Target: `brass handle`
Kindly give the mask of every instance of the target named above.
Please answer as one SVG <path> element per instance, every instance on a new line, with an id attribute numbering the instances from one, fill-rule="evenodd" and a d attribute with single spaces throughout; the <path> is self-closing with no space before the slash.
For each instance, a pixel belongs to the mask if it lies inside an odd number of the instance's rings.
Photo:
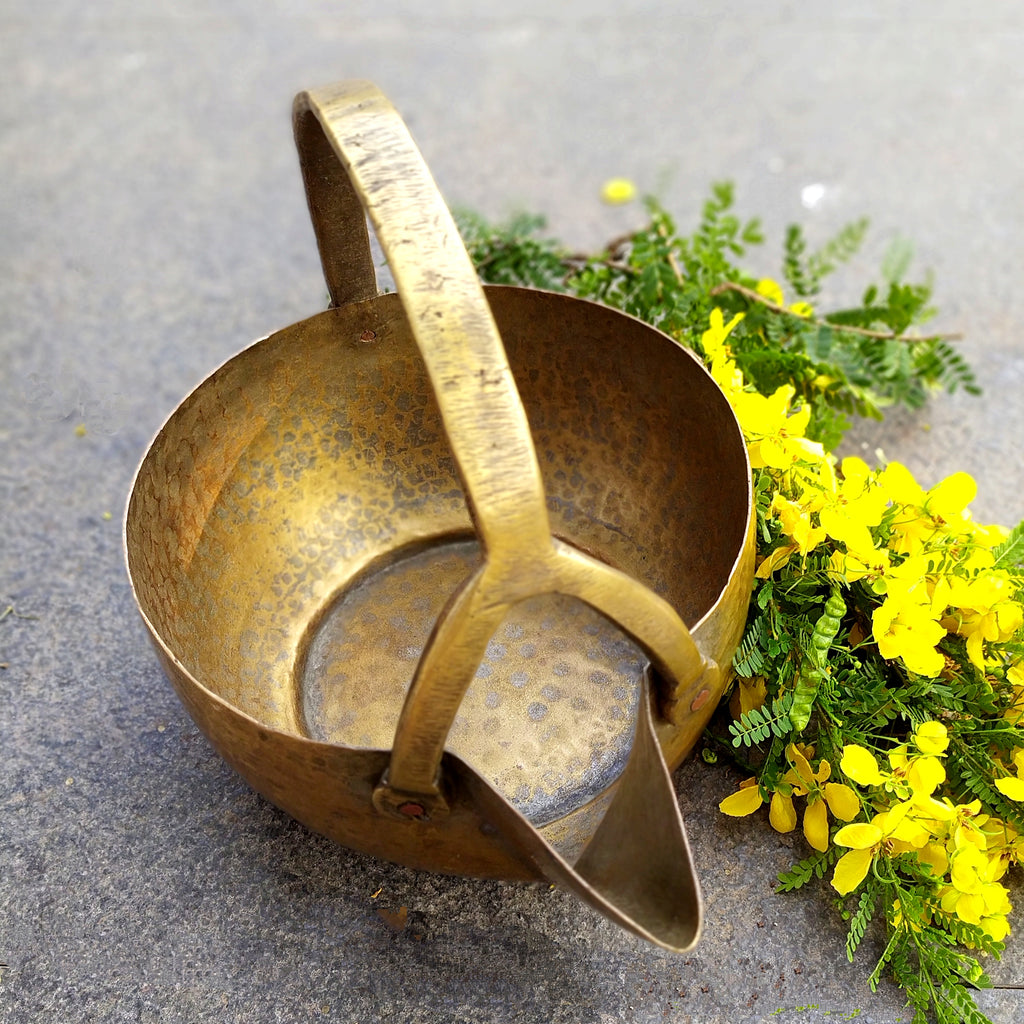
<path id="1" fill-rule="evenodd" d="M 295 106 L 296 136 L 321 251 L 334 304 L 349 296 L 368 298 L 372 272 L 364 216 L 353 195 L 369 215 L 388 261 L 438 401 L 444 425 L 485 549 L 490 551 L 510 542 L 548 543 L 549 530 L 542 483 L 527 423 L 488 304 L 454 222 L 403 122 L 385 97 L 370 83 L 344 83 L 298 96 Z M 336 171 L 323 176 L 323 145 L 316 166 L 308 164 L 309 140 L 318 122 L 349 180 L 344 188 Z M 341 193 L 334 201 L 323 197 L 325 187 Z M 343 234 L 351 230 L 354 241 L 342 242 Z"/>
<path id="2" fill-rule="evenodd" d="M 325 274 L 334 305 L 373 297 L 376 288 L 364 213 L 368 214 L 391 269 L 414 336 L 425 363 L 485 555 L 483 566 L 459 588 L 443 613 L 422 656 L 397 725 L 387 778 L 374 794 L 378 808 L 418 817 L 444 812 L 438 769 L 449 729 L 492 636 L 512 605 L 530 596 L 554 591 L 577 597 L 614 620 L 642 646 L 671 687 L 669 699 L 683 695 L 709 667 L 674 608 L 643 585 L 551 536 L 541 475 L 525 413 L 481 285 L 452 218 L 402 120 L 384 96 L 370 83 L 350 82 L 299 94 L 294 105 L 295 136 Z"/>

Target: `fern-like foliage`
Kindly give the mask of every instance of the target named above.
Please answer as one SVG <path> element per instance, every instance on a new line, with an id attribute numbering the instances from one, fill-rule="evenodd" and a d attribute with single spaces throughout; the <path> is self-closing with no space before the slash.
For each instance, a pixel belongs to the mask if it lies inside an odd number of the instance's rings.
<path id="1" fill-rule="evenodd" d="M 902 986 L 915 1013 L 914 1024 L 927 1024 L 930 1020 L 940 1024 L 992 1024 L 977 1007 L 969 991 L 969 986 L 977 986 L 985 980 L 974 958 L 945 943 L 936 941 L 921 941 L 913 931 L 901 929 L 895 931 L 890 942 L 894 947 L 888 959 L 888 964 L 897 982 Z"/>
<path id="2" fill-rule="evenodd" d="M 1005 943 L 994 939 L 979 926 L 964 922 L 954 915 L 949 918 L 946 929 L 952 942 L 967 949 L 976 950 L 1000 960 L 1005 948 Z M 990 979 L 981 969 L 977 961 L 971 959 L 969 964 L 970 970 L 968 976 L 972 983 L 984 988 L 990 984 Z"/>
<path id="3" fill-rule="evenodd" d="M 928 339 L 914 344 L 913 349 L 916 372 L 933 386 L 952 393 L 959 388 L 972 395 L 978 395 L 982 393 L 975 374 L 962 355 L 955 350 L 952 345 L 942 339 Z"/>
<path id="4" fill-rule="evenodd" d="M 937 389 L 979 392 L 975 375 L 947 336 L 922 334 L 919 329 L 933 315 L 931 282 L 907 280 L 914 250 L 905 240 L 895 241 L 859 304 L 830 313 L 822 299 L 824 280 L 862 246 L 868 222 L 854 221 L 814 252 L 798 226 L 786 231 L 783 266 L 787 295 L 811 301 L 798 314 L 776 295 L 776 287 L 748 274 L 747 249 L 762 242 L 759 222 L 736 214 L 732 185 L 717 183 L 690 231 L 679 231 L 668 211 L 649 199 L 646 225 L 594 255 L 575 256 L 538 236 L 539 219 L 521 217 L 498 229 L 472 218 L 462 218 L 466 241 L 482 279 L 551 288 L 600 302 L 643 319 L 707 358 L 703 340 L 719 315 L 729 325 L 727 351 L 749 387 L 767 397 L 788 388 L 792 411 L 811 415 L 801 432 L 834 453 L 853 416 L 880 417 L 888 406 L 921 407 Z M 711 722 L 710 736 L 767 794 L 791 791 L 795 757 L 789 743 L 801 738 L 818 785 L 827 761 L 832 779 L 842 784 L 844 751 L 852 743 L 870 750 L 885 771 L 886 756 L 926 721 L 942 722 L 948 733 L 944 787 L 934 795 L 961 804 L 979 798 L 986 812 L 1024 834 L 1024 806 L 1007 799 L 994 785 L 1021 744 L 1019 727 L 1006 713 L 1015 697 L 1014 662 L 1024 656 L 1024 634 L 986 643 L 984 671 L 971 662 L 965 636 L 950 632 L 937 644 L 945 667 L 935 679 L 908 672 L 900 658 L 884 658 L 872 633 L 881 594 L 870 578 L 856 579 L 831 557 L 843 544 L 830 537 L 811 551 L 791 551 L 765 579 L 758 579 L 732 667 L 740 675 L 764 680 L 765 705 L 728 724 L 725 713 Z M 869 929 L 886 928 L 886 946 L 869 980 L 873 989 L 887 971 L 905 990 L 919 1024 L 984 1024 L 968 990 L 987 981 L 968 949 L 998 954 L 1002 945 L 943 910 L 939 892 L 946 881 L 917 856 L 883 848 L 845 907 L 848 956 L 863 950 Z M 780 476 L 769 467 L 755 469 L 753 479 L 758 555 L 763 559 L 791 545 L 794 537 L 775 506 Z M 779 891 L 788 892 L 825 877 L 844 851 L 833 843 L 779 874 Z M 995 570 L 1024 596 L 1024 528 L 1023 523 L 993 550 Z M 843 598 L 840 626 L 823 644 L 816 630 L 831 595 Z M 870 530 L 882 550 L 889 543 L 897 529 L 895 508 Z M 861 791 L 862 821 L 891 800 Z M 951 547 L 934 573 L 951 573 L 959 556 Z M 823 526 L 813 510 L 803 514 L 812 530 Z"/>
<path id="5" fill-rule="evenodd" d="M 789 714 L 792 704 L 792 694 L 785 694 L 772 701 L 768 710 L 764 708 L 753 708 L 742 716 L 739 721 L 730 723 L 729 730 L 733 737 L 733 745 L 737 747 L 742 745 L 749 746 L 763 742 L 772 736 L 785 740 L 793 729 Z"/>
<path id="6" fill-rule="evenodd" d="M 1010 532 L 1007 538 L 993 549 L 995 560 L 994 567 L 999 568 L 1013 569 L 1019 567 L 1024 567 L 1024 519 Z"/>
<path id="7" fill-rule="evenodd" d="M 869 219 L 860 218 L 845 225 L 819 249 L 812 253 L 808 261 L 810 271 L 819 281 L 834 272 L 842 264 L 849 262 L 861 248 L 869 227 Z"/>
<path id="8" fill-rule="evenodd" d="M 518 214 L 503 224 L 492 224 L 472 212 L 456 211 L 456 220 L 465 245 L 480 275 L 489 282 L 564 291 L 566 275 L 572 270 L 566 254 L 558 244 L 539 235 L 545 224 L 544 218 L 525 214 Z"/>
<path id="9" fill-rule="evenodd" d="M 862 941 L 872 920 L 878 900 L 878 896 L 873 887 L 868 887 L 860 896 L 856 909 L 849 919 L 848 932 L 846 946 L 848 959 L 852 962 L 857 949 Z"/>
<path id="10" fill-rule="evenodd" d="M 764 669 L 766 664 L 764 652 L 767 644 L 768 624 L 768 616 L 760 615 L 750 622 L 733 658 L 733 668 L 739 676 L 750 677 L 760 674 Z"/>
<path id="11" fill-rule="evenodd" d="M 776 892 L 788 892 L 796 890 L 804 886 L 814 878 L 823 878 L 825 874 L 838 858 L 841 852 L 837 847 L 831 845 L 824 851 L 817 851 L 808 857 L 795 864 L 787 871 L 778 873 L 779 885 Z"/>
<path id="12" fill-rule="evenodd" d="M 805 235 L 801 226 L 794 224 L 787 228 L 784 241 L 784 255 L 783 272 L 785 278 L 797 295 L 803 298 L 811 298 L 820 291 L 820 278 L 811 271 L 806 257 L 807 245 Z"/>
<path id="13" fill-rule="evenodd" d="M 854 416 L 881 418 L 883 408 L 894 403 L 920 408 L 934 389 L 977 391 L 977 382 L 963 358 L 941 338 L 917 338 L 905 333 L 931 316 L 931 282 L 911 283 L 904 280 L 912 249 L 904 245 L 885 259 L 881 284 L 869 286 L 860 305 L 820 316 L 798 316 L 756 295 L 757 282 L 742 269 L 748 249 L 764 242 L 760 220 L 736 215 L 731 183 L 715 183 L 692 232 L 678 232 L 674 219 L 655 199 L 646 200 L 648 224 L 593 256 L 574 256 L 538 234 L 543 219 L 521 215 L 502 225 L 492 225 L 469 213 L 458 216 L 468 249 L 484 281 L 555 289 L 600 302 L 643 319 L 687 345 L 698 348 L 712 308 L 720 307 L 727 316 L 743 311 L 745 320 L 729 335 L 732 356 L 749 383 L 766 395 L 789 384 L 813 413 L 806 435 L 834 450 Z M 783 274 L 799 297 L 817 296 L 823 280 L 858 250 L 868 229 L 866 219 L 848 224 L 818 250 L 810 253 L 802 228 L 793 227 L 786 233 Z"/>
<path id="14" fill-rule="evenodd" d="M 992 1024 L 989 1018 L 978 1009 L 968 989 L 962 984 L 948 982 L 935 999 L 938 1020 L 943 1024 Z"/>
<path id="15" fill-rule="evenodd" d="M 904 930 L 892 930 L 886 945 L 867 981 L 872 992 L 876 991 L 884 971 L 895 960 L 901 963 L 905 962 L 908 937 Z"/>
<path id="16" fill-rule="evenodd" d="M 712 185 L 712 193 L 704 205 L 700 222 L 697 229 L 690 238 L 680 240 L 679 252 L 690 272 L 696 272 L 698 280 L 706 286 L 711 286 L 736 273 L 732 260 L 742 256 L 750 245 L 761 244 L 764 240 L 759 219 L 754 218 L 743 222 L 732 212 L 734 201 L 734 188 L 731 182 L 717 182 Z"/>
<path id="17" fill-rule="evenodd" d="M 801 225 L 791 225 L 787 228 L 784 243 L 784 259 L 783 270 L 785 278 L 798 296 L 805 299 L 814 297 L 820 292 L 822 280 L 852 258 L 861 247 L 868 228 L 868 220 L 863 218 L 846 225 L 819 249 L 808 255 L 806 239 Z"/>

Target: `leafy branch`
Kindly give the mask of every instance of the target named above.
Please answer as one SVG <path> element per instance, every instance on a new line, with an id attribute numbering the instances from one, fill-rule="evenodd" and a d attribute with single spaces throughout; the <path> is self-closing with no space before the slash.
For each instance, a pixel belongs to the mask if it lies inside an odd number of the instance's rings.
<path id="1" fill-rule="evenodd" d="M 742 715 L 739 721 L 729 723 L 729 730 L 733 737 L 733 745 L 737 747 L 742 745 L 749 746 L 763 742 L 772 736 L 782 739 L 788 738 L 793 726 L 789 716 L 793 703 L 793 696 L 790 692 L 772 701 L 769 713 L 760 708 L 754 708 Z"/>
<path id="2" fill-rule="evenodd" d="M 592 254 L 572 254 L 538 234 L 541 221 L 523 217 L 499 229 L 470 219 L 466 241 L 485 281 L 548 287 L 607 304 L 655 325 L 703 358 L 733 404 L 750 446 L 759 566 L 744 632 L 731 663 L 744 683 L 734 691 L 734 721 L 723 706 L 707 734 L 711 762 L 724 750 L 745 780 L 720 806 L 736 816 L 760 812 L 770 795 L 772 825 L 793 834 L 803 805 L 803 833 L 815 851 L 779 875 L 779 892 L 793 891 L 829 874 L 848 928 L 846 950 L 852 959 L 873 927 L 884 934 L 885 947 L 868 980 L 873 989 L 886 971 L 904 988 L 918 1023 L 985 1022 L 969 991 L 988 982 L 969 950 L 998 956 L 1008 927 L 1002 883 L 988 881 L 988 916 L 978 925 L 950 867 L 967 846 L 983 852 L 993 871 L 1021 861 L 1024 801 L 1013 799 L 1024 774 L 1018 755 L 1024 743 L 1024 523 L 998 544 L 981 540 L 955 493 L 964 491 L 955 477 L 926 492 L 912 480 L 882 485 L 881 471 L 830 457 L 855 416 L 879 417 L 893 404 L 919 409 L 937 390 L 978 392 L 977 380 L 949 333 L 920 333 L 933 314 L 931 280 L 908 281 L 913 249 L 903 239 L 892 245 L 858 305 L 831 311 L 823 300 L 826 279 L 855 255 L 869 230 L 866 219 L 854 220 L 813 252 L 799 225 L 786 231 L 781 277 L 800 301 L 788 306 L 779 283 L 749 274 L 750 252 L 764 241 L 759 220 L 736 215 L 732 186 L 717 183 L 690 232 L 682 232 L 659 202 L 646 201 L 647 224 Z M 955 818 L 919 823 L 910 798 L 914 787 L 945 801 Z M 905 633 L 889 630 L 885 651 L 879 638 L 900 613 L 914 626 Z M 918 844 L 893 838 L 898 820 Z M 914 642 L 923 615 L 932 639 Z M 926 755 L 916 744 L 939 746 L 944 753 Z M 911 777 L 914 759 L 931 766 Z"/>
<path id="3" fill-rule="evenodd" d="M 837 327 L 841 333 L 882 340 L 933 343 L 942 341 L 961 340 L 963 335 L 951 333 L 907 337 L 904 333 L 891 330 L 883 331 L 852 325 L 840 325 L 838 321 L 810 316 L 800 316 L 800 319 L 822 328 Z M 749 301 L 758 303 L 768 309 L 783 316 L 794 316 L 793 311 L 773 301 L 746 285 L 732 281 L 726 281 L 711 288 L 710 293 L 714 297 L 730 291 L 741 295 Z"/>

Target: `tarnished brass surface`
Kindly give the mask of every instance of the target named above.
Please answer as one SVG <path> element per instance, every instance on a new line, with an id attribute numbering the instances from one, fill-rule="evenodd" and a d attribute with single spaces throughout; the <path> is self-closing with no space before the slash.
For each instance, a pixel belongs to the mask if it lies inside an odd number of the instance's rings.
<path id="1" fill-rule="evenodd" d="M 334 308 L 272 335 L 230 359 L 183 402 L 156 437 L 137 474 L 125 523 L 128 564 L 137 599 L 166 670 L 190 713 L 225 758 L 258 790 L 307 825 L 355 848 L 421 868 L 489 877 L 552 878 L 639 934 L 674 949 L 692 945 L 699 929 L 699 897 L 668 773 L 692 746 L 718 701 L 744 620 L 753 569 L 749 469 L 738 425 L 723 395 L 699 363 L 662 334 L 632 318 L 571 298 L 509 287 L 481 290 L 446 209 L 397 115 L 373 87 L 355 83 L 300 96 L 296 102 L 296 139 Z M 362 209 L 366 209 L 389 260 L 399 294 L 377 296 Z M 644 851 L 645 869 L 625 854 L 631 844 Z"/>

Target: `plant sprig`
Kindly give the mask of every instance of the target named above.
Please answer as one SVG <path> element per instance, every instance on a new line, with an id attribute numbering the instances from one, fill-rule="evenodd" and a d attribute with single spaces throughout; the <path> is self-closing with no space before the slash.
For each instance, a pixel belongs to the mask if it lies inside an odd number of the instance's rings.
<path id="1" fill-rule="evenodd" d="M 856 306 L 829 311 L 823 304 L 827 279 L 857 253 L 869 229 L 866 219 L 853 221 L 813 251 L 799 225 L 786 230 L 781 278 L 798 300 L 787 304 L 781 285 L 746 269 L 752 251 L 764 241 L 759 219 L 736 216 L 732 185 L 717 183 L 689 234 L 654 200 L 646 201 L 647 224 L 593 254 L 574 254 L 540 235 L 541 220 L 523 216 L 497 228 L 469 215 L 462 218 L 467 247 L 485 281 L 550 288 L 598 301 L 650 322 L 702 356 L 737 411 L 751 453 L 759 564 L 745 631 L 732 662 L 738 677 L 729 712 L 722 706 L 708 736 L 749 777 L 720 806 L 726 813 L 746 816 L 770 804 L 769 820 L 779 831 L 794 831 L 803 805 L 803 834 L 812 851 L 779 876 L 780 893 L 830 878 L 840 912 L 849 923 L 847 954 L 853 958 L 870 928 L 883 931 L 884 950 L 868 980 L 873 989 L 885 971 L 902 987 L 919 1023 L 985 1022 L 969 991 L 989 983 L 974 954 L 999 956 L 1008 927 L 1002 872 L 1024 860 L 1024 526 L 1009 532 L 976 526 L 967 511 L 974 482 L 959 473 L 926 491 L 899 465 L 879 469 L 831 456 L 854 416 L 880 418 L 889 405 L 920 407 L 936 390 L 978 392 L 977 379 L 948 334 L 920 332 L 933 313 L 931 280 L 908 281 L 913 249 L 902 239 L 892 247 Z"/>

